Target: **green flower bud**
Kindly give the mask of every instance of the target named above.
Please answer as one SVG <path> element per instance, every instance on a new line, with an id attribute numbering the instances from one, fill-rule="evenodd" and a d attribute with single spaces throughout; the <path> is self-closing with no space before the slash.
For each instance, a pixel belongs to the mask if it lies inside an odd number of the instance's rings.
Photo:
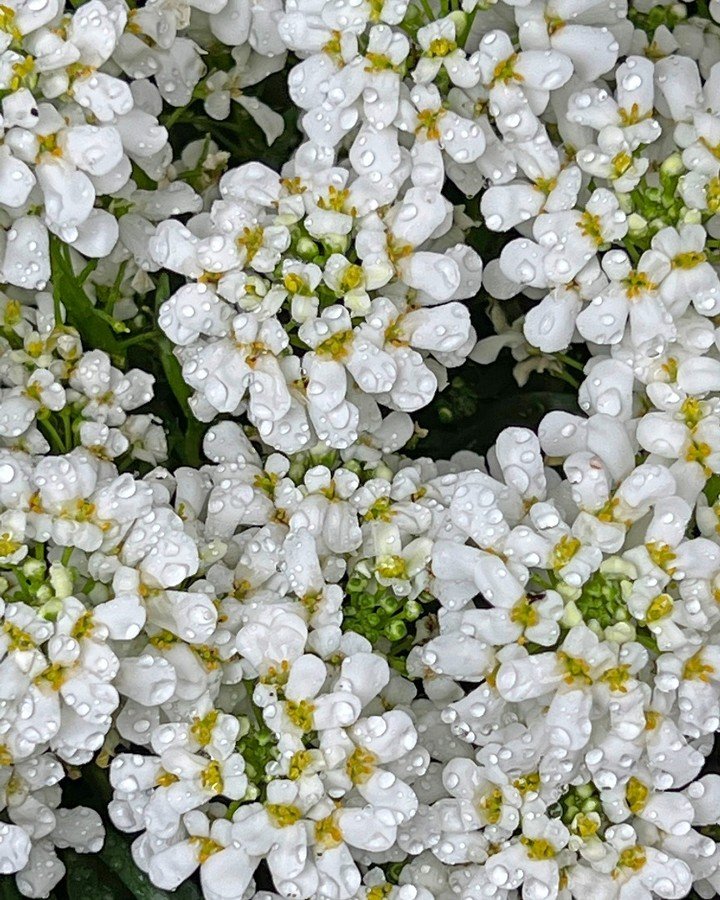
<path id="1" fill-rule="evenodd" d="M 390 641 L 399 641 L 407 635 L 407 628 L 405 624 L 402 620 L 396 619 L 388 624 L 385 629 L 385 634 Z"/>

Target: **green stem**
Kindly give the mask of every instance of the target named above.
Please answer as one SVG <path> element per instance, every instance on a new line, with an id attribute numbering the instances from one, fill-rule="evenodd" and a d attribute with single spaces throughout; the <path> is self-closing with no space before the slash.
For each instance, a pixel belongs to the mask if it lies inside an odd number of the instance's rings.
<path id="1" fill-rule="evenodd" d="M 556 353 L 556 358 L 561 361 L 565 365 L 571 367 L 583 373 L 585 368 L 584 364 L 563 353 Z"/>
<path id="2" fill-rule="evenodd" d="M 55 452 L 61 455 L 67 452 L 65 446 L 56 429 L 48 419 L 42 419 L 38 418 L 38 422 L 41 430 L 45 435 Z"/>

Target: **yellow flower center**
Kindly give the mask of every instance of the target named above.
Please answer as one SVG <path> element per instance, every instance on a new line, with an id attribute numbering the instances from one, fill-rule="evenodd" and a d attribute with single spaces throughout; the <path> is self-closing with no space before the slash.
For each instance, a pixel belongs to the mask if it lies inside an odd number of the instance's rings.
<path id="1" fill-rule="evenodd" d="M 600 217 L 585 210 L 581 215 L 578 227 L 585 236 L 589 238 L 599 247 L 604 243 L 604 238 L 602 228 L 602 223 Z"/>
<path id="2" fill-rule="evenodd" d="M 588 684 L 592 684 L 592 679 L 590 675 L 590 668 L 588 663 L 584 659 L 572 657 L 560 650 L 557 655 L 559 660 L 563 665 L 567 674 L 564 679 L 568 684 L 572 684 L 574 680 L 579 680 Z"/>
<path id="3" fill-rule="evenodd" d="M 353 784 L 357 785 L 367 782 L 374 772 L 377 759 L 375 754 L 365 748 L 357 747 L 349 757 L 346 762 L 346 771 Z"/>
<path id="4" fill-rule="evenodd" d="M 627 848 L 620 853 L 618 860 L 618 867 L 638 871 L 643 868 L 646 862 L 646 855 L 643 847 L 637 846 Z"/>
<path id="5" fill-rule="evenodd" d="M 289 763 L 288 776 L 291 780 L 297 780 L 309 766 L 312 762 L 313 756 L 310 750 L 302 750 L 294 753 Z"/>
<path id="6" fill-rule="evenodd" d="M 401 556 L 393 555 L 387 555 L 379 558 L 376 564 L 376 571 L 382 578 L 391 579 L 402 578 L 406 577 L 406 562 Z"/>
<path id="7" fill-rule="evenodd" d="M 342 844 L 343 840 L 342 832 L 333 813 L 325 818 L 316 822 L 314 830 L 316 843 L 325 850 L 334 848 Z"/>
<path id="8" fill-rule="evenodd" d="M 556 571 L 562 568 L 572 560 L 581 547 L 581 541 L 569 535 L 564 535 L 556 545 L 553 550 L 551 558 L 551 566 Z"/>
<path id="9" fill-rule="evenodd" d="M 21 543 L 12 539 L 9 533 L 6 532 L 0 535 L 0 557 L 10 557 L 19 550 L 22 545 Z"/>
<path id="10" fill-rule="evenodd" d="M 512 608 L 510 612 L 510 620 L 524 629 L 536 625 L 540 620 L 540 616 L 530 600 L 527 596 L 523 596 Z"/>
<path id="11" fill-rule="evenodd" d="M 656 283 L 652 282 L 647 273 L 635 270 L 632 270 L 623 280 L 626 295 L 630 299 L 634 299 L 646 293 L 657 291 L 658 286 Z"/>
<path id="12" fill-rule="evenodd" d="M 478 806 L 489 823 L 493 825 L 498 823 L 502 815 L 503 795 L 499 787 L 489 793 L 481 797 L 478 802 Z"/>
<path id="13" fill-rule="evenodd" d="M 249 227 L 245 226 L 243 232 L 236 240 L 237 246 L 246 251 L 246 263 L 251 263 L 255 256 L 263 246 L 264 234 L 264 229 L 260 226 Z"/>
<path id="14" fill-rule="evenodd" d="M 674 568 L 671 567 L 671 563 L 676 559 L 676 555 L 668 545 L 660 542 L 650 542 L 646 548 L 651 559 L 654 564 L 665 571 L 669 574 L 674 573 Z"/>
<path id="15" fill-rule="evenodd" d="M 223 779 L 220 764 L 217 760 L 213 760 L 202 772 L 200 778 L 203 788 L 208 791 L 212 791 L 215 794 L 222 794 L 223 788 Z"/>
<path id="16" fill-rule="evenodd" d="M 656 622 L 672 613 L 674 605 L 673 599 L 668 594 L 664 593 L 654 598 L 648 607 L 645 617 L 647 622 Z"/>
<path id="17" fill-rule="evenodd" d="M 457 48 L 457 44 L 452 39 L 442 37 L 432 40 L 429 46 L 428 55 L 435 57 L 444 57 L 454 52 Z"/>
<path id="18" fill-rule="evenodd" d="M 189 839 L 191 844 L 195 845 L 198 860 L 201 865 L 205 863 L 212 855 L 224 849 L 222 845 L 208 837 L 193 836 Z"/>
<path id="19" fill-rule="evenodd" d="M 265 808 L 269 817 L 276 828 L 285 828 L 293 825 L 302 818 L 302 812 L 298 807 L 290 804 L 267 804 Z"/>
<path id="20" fill-rule="evenodd" d="M 313 727 L 313 719 L 315 707 L 309 700 L 291 701 L 286 701 L 285 708 L 286 714 L 291 722 L 298 728 L 305 733 L 311 731 Z"/>
<path id="21" fill-rule="evenodd" d="M 218 711 L 213 709 L 202 718 L 198 717 L 194 718 L 190 730 L 191 734 L 200 745 L 204 747 L 210 743 L 212 739 L 212 733 L 215 727 L 219 715 Z"/>
<path id="22" fill-rule="evenodd" d="M 643 782 L 633 776 L 629 780 L 626 787 L 626 802 L 628 807 L 633 814 L 639 814 L 646 806 L 649 798 L 650 790 Z"/>
<path id="23" fill-rule="evenodd" d="M 710 677 L 715 671 L 714 667 L 704 662 L 702 658 L 702 651 L 699 652 L 688 659 L 685 664 L 683 670 L 683 678 L 687 680 L 698 680 L 708 684 Z"/>
<path id="24" fill-rule="evenodd" d="M 603 673 L 600 680 L 608 685 L 611 690 L 623 693 L 627 692 L 626 684 L 630 677 L 629 669 L 628 665 L 624 664 L 610 669 Z"/>
<path id="25" fill-rule="evenodd" d="M 541 781 L 539 773 L 529 773 L 519 778 L 513 782 L 513 786 L 523 795 L 530 792 L 538 792 L 540 787 Z"/>
<path id="26" fill-rule="evenodd" d="M 515 71 L 515 67 L 518 59 L 517 53 L 512 55 L 498 63 L 493 71 L 492 80 L 492 84 L 501 83 L 506 83 L 514 80 L 520 82 L 524 80 L 523 76 Z"/>
<path id="27" fill-rule="evenodd" d="M 539 861 L 553 859 L 556 855 L 556 851 L 554 847 L 550 842 L 543 838 L 533 839 L 523 836 L 520 841 L 526 848 L 526 853 L 530 859 Z"/>
<path id="28" fill-rule="evenodd" d="M 429 109 L 418 111 L 417 116 L 418 125 L 415 130 L 417 134 L 425 129 L 428 140 L 439 140 L 440 136 L 440 132 L 438 124 L 440 120 L 445 113 L 444 109 L 435 110 Z"/>
<path id="29" fill-rule="evenodd" d="M 354 338 L 354 333 L 350 328 L 348 330 L 337 332 L 323 341 L 316 349 L 316 353 L 320 356 L 330 358 L 338 361 L 348 357 Z"/>
<path id="30" fill-rule="evenodd" d="M 707 261 L 706 253 L 699 251 L 690 251 L 678 255 L 673 258 L 672 263 L 672 268 L 686 270 L 694 268 Z"/>

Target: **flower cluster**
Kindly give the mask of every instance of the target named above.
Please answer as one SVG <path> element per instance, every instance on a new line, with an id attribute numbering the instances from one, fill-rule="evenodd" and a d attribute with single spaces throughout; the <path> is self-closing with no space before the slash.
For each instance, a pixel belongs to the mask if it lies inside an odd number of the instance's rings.
<path id="1" fill-rule="evenodd" d="M 133 659 L 119 648 L 136 637 L 151 613 L 139 592 L 142 577 L 154 584 L 172 587 L 198 567 L 196 546 L 182 533 L 182 521 L 151 487 L 80 447 L 66 455 L 35 458 L 19 450 L 0 450 L 0 616 L 0 665 L 3 675 L 0 726 L 1 793 L 0 870 L 4 875 L 16 872 L 17 885 L 25 896 L 46 897 L 66 871 L 54 849 L 71 847 L 81 852 L 97 852 L 103 841 L 103 826 L 96 811 L 83 807 L 61 809 L 60 783 L 66 767 L 87 763 L 103 748 L 119 702 L 118 688 Z"/>
<path id="2" fill-rule="evenodd" d="M 121 848 L 122 890 L 221 900 L 643 900 L 720 895 L 720 778 L 713 766 L 720 709 L 720 3 L 575 0 L 111 0 L 9 0 L 0 10 L 0 864 L 24 897 L 47 898 L 69 869 L 71 893 Z M 427 423 L 452 421 L 454 396 L 482 435 L 453 454 L 467 429 L 428 459 Z M 533 396 L 519 418 L 507 386 L 464 391 L 467 381 L 492 381 L 510 351 L 517 384 Z"/>
<path id="3" fill-rule="evenodd" d="M 128 414 L 152 399 L 154 377 L 136 368 L 123 373 L 113 365 L 107 353 L 101 350 L 84 351 L 79 333 L 56 318 L 52 296 L 38 291 L 32 305 L 0 293 L 2 332 L 0 337 L 0 441 L 4 447 L 36 455 L 63 452 L 82 445 L 100 459 L 109 460 L 126 455 L 153 464 L 164 459 L 166 454 L 166 437 L 161 423 L 151 414 Z"/>
<path id="4" fill-rule="evenodd" d="M 396 146 L 396 171 L 382 173 L 368 136 L 355 161 L 355 173 L 334 164 L 333 152 L 307 143 L 298 152 L 283 177 L 257 162 L 227 172 L 219 182 L 220 197 L 209 211 L 184 224 L 171 219 L 159 225 L 149 247 L 155 262 L 196 280 L 179 288 L 160 308 L 158 323 L 177 348 L 185 380 L 194 389 L 193 410 L 201 420 L 210 420 L 218 413 L 247 414 L 265 443 L 291 454 L 323 442 L 330 448 L 349 448 L 381 418 L 378 403 L 400 412 L 412 412 L 430 403 L 449 366 L 462 364 L 476 342 L 467 307 L 459 301 L 477 293 L 482 265 L 473 249 L 457 244 L 445 249 L 441 247 L 463 233 L 455 223 L 453 207 L 438 190 L 419 183 L 398 196 L 401 184 L 417 170 Z"/>

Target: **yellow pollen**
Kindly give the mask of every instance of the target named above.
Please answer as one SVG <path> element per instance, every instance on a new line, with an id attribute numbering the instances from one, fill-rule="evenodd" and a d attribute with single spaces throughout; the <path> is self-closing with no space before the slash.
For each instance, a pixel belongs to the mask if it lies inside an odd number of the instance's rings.
<path id="1" fill-rule="evenodd" d="M 560 570 L 571 561 L 581 547 L 581 541 L 569 535 L 564 535 L 556 545 L 553 550 L 551 558 L 551 566 L 556 571 Z"/>
<path id="2" fill-rule="evenodd" d="M 286 702 L 285 707 L 285 711 L 290 721 L 298 728 L 305 733 L 311 731 L 313 727 L 313 719 L 315 707 L 309 700 L 291 701 Z"/>
<path id="3" fill-rule="evenodd" d="M 190 731 L 192 735 L 199 744 L 204 747 L 210 743 L 212 739 L 212 734 L 218 719 L 219 712 L 213 709 L 202 718 L 198 717 L 194 718 Z"/>
<path id="4" fill-rule="evenodd" d="M 559 660 L 564 666 L 567 674 L 564 679 L 567 684 L 572 684 L 575 680 L 579 680 L 587 684 L 592 684 L 592 679 L 590 675 L 590 668 L 588 663 L 584 659 L 572 657 L 560 650 L 557 655 Z"/>
<path id="5" fill-rule="evenodd" d="M 539 773 L 529 773 L 521 777 L 513 782 L 513 786 L 523 795 L 530 792 L 538 793 L 541 782 Z"/>
<path id="6" fill-rule="evenodd" d="M 337 332 L 325 340 L 317 347 L 315 352 L 320 356 L 330 358 L 338 361 L 346 358 L 349 354 L 354 338 L 354 333 L 350 328 L 349 330 Z"/>
<path id="7" fill-rule="evenodd" d="M 698 680 L 708 684 L 711 676 L 715 673 L 714 667 L 704 662 L 702 658 L 702 651 L 699 652 L 688 659 L 685 664 L 683 670 L 683 678 L 687 680 Z"/>
<path id="8" fill-rule="evenodd" d="M 310 765 L 313 758 L 311 751 L 307 750 L 302 750 L 294 753 L 289 763 L 288 776 L 291 780 L 297 780 Z"/>
<path id="9" fill-rule="evenodd" d="M 377 573 L 380 577 L 388 579 L 405 578 L 407 575 L 406 562 L 401 556 L 393 555 L 378 558 L 375 569 Z"/>
<path id="10" fill-rule="evenodd" d="M 158 787 L 168 787 L 180 781 L 179 776 L 169 772 L 161 771 L 156 778 L 155 782 Z"/>
<path id="11" fill-rule="evenodd" d="M 22 545 L 21 543 L 12 539 L 9 533 L 6 532 L 0 535 L 0 557 L 10 557 L 19 550 Z"/>
<path id="12" fill-rule="evenodd" d="M 499 822 L 502 814 L 503 796 L 501 788 L 497 788 L 489 793 L 481 797 L 477 804 L 481 812 L 483 813 L 489 824 L 495 825 Z"/>
<path id="13" fill-rule="evenodd" d="M 223 788 L 223 779 L 220 764 L 217 760 L 213 760 L 202 772 L 200 778 L 203 788 L 216 794 L 222 794 Z"/>
<path id="14" fill-rule="evenodd" d="M 492 79 L 492 84 L 501 83 L 506 83 L 512 81 L 516 81 L 520 82 L 524 81 L 523 76 L 515 71 L 515 66 L 518 59 L 517 53 L 510 56 L 497 64 L 493 72 Z"/>
<path id="15" fill-rule="evenodd" d="M 599 216 L 591 213 L 586 210 L 581 215 L 578 227 L 583 234 L 590 239 L 599 247 L 604 243 L 604 239 L 601 220 Z"/>
<path id="16" fill-rule="evenodd" d="M 625 293 L 629 299 L 634 299 L 647 293 L 653 292 L 658 289 L 658 285 L 650 280 L 649 276 L 645 273 L 637 270 L 633 270 L 622 280 L 625 287 Z"/>
<path id="17" fill-rule="evenodd" d="M 201 865 L 205 863 L 212 855 L 224 849 L 222 845 L 208 837 L 193 836 L 188 840 L 195 846 L 198 860 Z"/>
<path id="18" fill-rule="evenodd" d="M 265 808 L 268 815 L 273 824 L 278 828 L 284 828 L 292 826 L 302 818 L 302 812 L 298 807 L 290 804 L 267 804 Z"/>
<path id="19" fill-rule="evenodd" d="M 629 780 L 626 787 L 625 798 L 628 807 L 633 814 L 639 814 L 646 806 L 649 798 L 650 792 L 649 788 L 641 781 L 633 776 Z"/>
<path id="20" fill-rule="evenodd" d="M 325 818 L 316 822 L 314 829 L 315 840 L 317 844 L 325 850 L 334 848 L 340 846 L 343 842 L 343 834 L 337 822 L 334 813 Z"/>
<path id="21" fill-rule="evenodd" d="M 417 118 L 418 124 L 415 130 L 417 134 L 425 129 L 428 140 L 440 140 L 440 131 L 438 125 L 439 121 L 445 113 L 445 109 L 434 110 L 428 109 L 417 112 Z"/>
<path id="22" fill-rule="evenodd" d="M 528 597 L 524 595 L 512 608 L 510 612 L 510 620 L 524 629 L 536 625 L 540 620 L 539 614 Z"/>
<path id="23" fill-rule="evenodd" d="M 643 847 L 638 846 L 635 846 L 624 849 L 620 854 L 618 860 L 618 868 L 630 869 L 634 871 L 638 871 L 643 868 L 646 862 L 646 855 Z"/>
<path id="24" fill-rule="evenodd" d="M 554 847 L 550 842 L 542 838 L 532 840 L 524 835 L 520 840 L 522 844 L 526 847 L 526 852 L 529 858 L 533 860 L 540 861 L 552 859 L 556 856 L 556 851 Z"/>
<path id="25" fill-rule="evenodd" d="M 707 257 L 704 252 L 696 251 L 689 251 L 675 256 L 672 261 L 672 268 L 677 269 L 687 270 L 694 268 L 707 261 Z"/>
<path id="26" fill-rule="evenodd" d="M 444 57 L 454 52 L 457 48 L 457 44 L 452 40 L 448 38 L 437 38 L 432 40 L 429 46 L 428 55 L 435 57 Z"/>
<path id="27" fill-rule="evenodd" d="M 674 605 L 673 600 L 670 595 L 663 593 L 654 598 L 648 607 L 645 617 L 647 622 L 655 622 L 666 617 L 672 613 Z"/>
<path id="28" fill-rule="evenodd" d="M 353 784 L 357 785 L 367 782 L 375 770 L 377 759 L 376 755 L 370 751 L 358 746 L 349 757 L 346 762 L 346 771 Z"/>
<path id="29" fill-rule="evenodd" d="M 651 542 L 645 546 L 651 559 L 654 564 L 665 571 L 669 574 L 673 574 L 674 568 L 670 564 L 676 559 L 676 555 L 668 545 L 661 542 Z"/>
<path id="30" fill-rule="evenodd" d="M 611 690 L 622 693 L 627 693 L 627 688 L 626 683 L 630 678 L 629 667 L 625 664 L 612 668 L 604 672 L 600 679 L 604 683 L 608 684 Z"/>
<path id="31" fill-rule="evenodd" d="M 246 251 L 246 263 L 251 263 L 255 256 L 263 246 L 264 234 L 264 229 L 260 226 L 248 227 L 244 227 L 242 235 L 238 236 L 236 240 L 237 246 Z"/>

